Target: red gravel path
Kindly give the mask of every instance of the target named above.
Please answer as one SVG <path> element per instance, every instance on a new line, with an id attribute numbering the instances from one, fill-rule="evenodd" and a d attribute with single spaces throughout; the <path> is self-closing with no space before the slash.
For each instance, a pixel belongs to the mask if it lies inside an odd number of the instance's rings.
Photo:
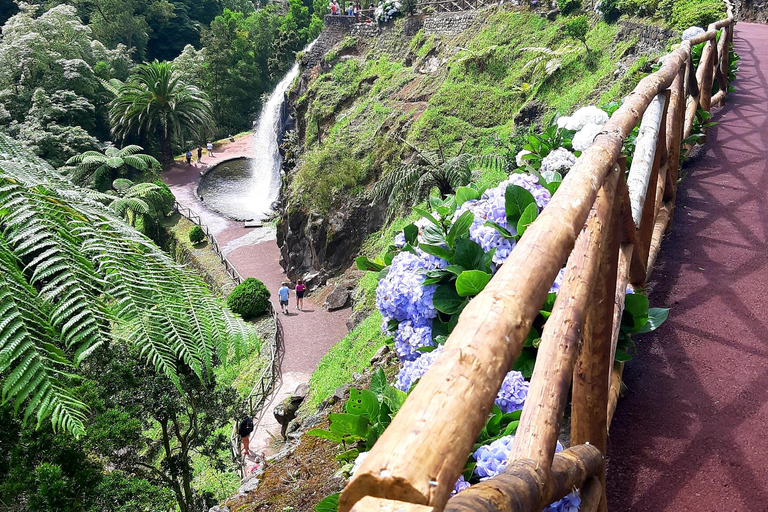
<path id="1" fill-rule="evenodd" d="M 655 333 L 641 339 L 637 356 L 628 364 L 625 379 L 629 391 L 619 405 L 610 433 L 608 476 L 609 508 L 614 511 L 768 511 L 768 320 L 765 315 L 768 304 L 768 109 L 768 26 L 739 23 L 736 28 L 735 48 L 741 56 L 741 70 L 727 106 L 715 117 L 719 124 L 711 130 L 703 155 L 689 168 L 690 176 L 681 183 L 673 231 L 663 245 L 652 285 L 651 303 L 672 308 L 668 322 Z"/>
<path id="2" fill-rule="evenodd" d="M 194 193 L 201 171 L 224 160 L 252 154 L 250 134 L 214 152 L 214 157 L 203 155 L 202 163 L 194 162 L 191 167 L 184 163 L 177 163 L 164 172 L 162 177 L 176 196 L 178 202 L 190 208 L 198 214 L 213 232 L 228 258 L 243 277 L 255 277 L 263 281 L 272 292 L 272 300 L 278 310 L 277 291 L 282 281 L 286 279 L 279 261 L 280 254 L 273 228 L 244 228 L 243 223 L 230 220 L 210 210 L 198 200 Z M 265 452 L 270 439 L 267 431 L 274 432 L 279 429 L 270 409 L 293 392 L 299 384 L 306 383 L 322 357 L 334 344 L 347 334 L 346 323 L 350 309 L 328 312 L 310 298 L 305 298 L 303 311 L 296 311 L 295 297 L 292 293 L 290 300 L 291 315 L 280 315 L 285 337 L 285 348 L 281 368 L 282 379 L 269 402 L 262 427 L 254 433 L 251 449 Z"/>

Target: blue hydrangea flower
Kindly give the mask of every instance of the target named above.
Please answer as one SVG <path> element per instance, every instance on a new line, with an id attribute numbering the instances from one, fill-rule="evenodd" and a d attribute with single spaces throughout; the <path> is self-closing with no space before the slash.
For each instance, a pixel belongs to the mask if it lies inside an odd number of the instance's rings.
<path id="1" fill-rule="evenodd" d="M 551 197 L 549 191 L 538 183 L 537 178 L 527 174 L 512 174 L 509 178 L 496 187 L 486 190 L 480 199 L 465 202 L 456 212 L 455 219 L 468 209 L 474 216 L 473 223 L 470 228 L 470 239 L 479 244 L 486 253 L 496 248 L 492 261 L 495 266 L 501 265 L 508 257 L 515 245 L 515 241 L 504 237 L 494 228 L 484 224 L 491 220 L 514 235 L 517 233 L 516 226 L 508 225 L 506 217 L 505 200 L 506 188 L 510 185 L 517 185 L 529 191 L 535 199 L 537 206 L 541 209 L 547 205 Z"/>
<path id="2" fill-rule="evenodd" d="M 514 435 L 510 435 L 499 438 L 488 445 L 479 447 L 473 455 L 476 461 L 476 466 L 474 472 L 481 480 L 493 477 L 502 472 L 506 466 L 510 455 L 514 439 Z M 558 440 L 556 447 L 556 453 L 564 449 Z"/>
<path id="3" fill-rule="evenodd" d="M 528 393 L 529 383 L 525 381 L 522 373 L 513 370 L 506 375 L 499 392 L 495 400 L 495 404 L 500 408 L 503 413 L 508 413 L 522 409 Z"/>
<path id="4" fill-rule="evenodd" d="M 549 293 L 558 293 L 560 289 L 564 275 L 565 271 L 564 267 L 558 273 L 553 284 L 552 285 L 549 291 Z"/>
<path id="5" fill-rule="evenodd" d="M 432 336 L 431 322 L 426 324 L 415 324 L 411 321 L 407 320 L 399 324 L 394 337 L 394 342 L 396 351 L 401 361 L 413 361 L 423 354 L 416 349 L 433 345 Z"/>
<path id="6" fill-rule="evenodd" d="M 451 494 L 452 496 L 461 492 L 465 490 L 471 486 L 471 484 L 465 480 L 463 475 L 461 475 L 457 481 Z"/>
<path id="7" fill-rule="evenodd" d="M 400 248 L 404 247 L 406 244 L 406 240 L 405 235 L 403 231 L 400 231 L 395 235 L 394 242 L 395 247 Z"/>
<path id="8" fill-rule="evenodd" d="M 572 492 L 572 493 L 557 501 L 549 505 L 543 512 L 578 512 L 581 500 L 577 492 Z"/>
<path id="9" fill-rule="evenodd" d="M 376 292 L 376 304 L 383 317 L 400 321 L 410 320 L 422 324 L 435 317 L 437 313 L 432 303 L 432 298 L 437 285 L 422 286 L 425 276 L 421 272 L 429 266 L 433 266 L 440 263 L 432 260 L 426 261 L 418 256 L 409 252 L 402 252 L 393 258 L 388 275 L 379 281 Z"/>
<path id="10" fill-rule="evenodd" d="M 410 361 L 404 361 L 403 366 L 398 373 L 395 387 L 407 393 L 413 385 L 417 381 L 424 375 L 442 350 L 443 345 L 439 345 L 435 350 L 422 354 L 414 360 Z"/>

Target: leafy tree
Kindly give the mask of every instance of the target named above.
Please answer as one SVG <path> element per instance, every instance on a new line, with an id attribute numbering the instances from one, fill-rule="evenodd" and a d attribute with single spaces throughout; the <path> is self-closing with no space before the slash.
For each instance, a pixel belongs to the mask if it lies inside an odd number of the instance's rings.
<path id="1" fill-rule="evenodd" d="M 4 24 L 0 41 L 0 130 L 24 142 L 38 155 L 58 166 L 75 154 L 96 147 L 96 137 L 108 136 L 109 130 L 104 113 L 104 106 L 108 100 L 101 91 L 95 72 L 119 77 L 126 74 L 131 61 L 127 50 L 123 45 L 111 51 L 91 39 L 89 28 L 80 20 L 74 7 L 69 5 L 58 5 L 38 16 L 36 6 L 20 2 L 19 11 Z"/>
<path id="2" fill-rule="evenodd" d="M 119 177 L 141 177 L 148 171 L 159 170 L 160 166 L 159 162 L 152 156 L 140 153 L 144 149 L 136 145 L 130 145 L 120 149 L 109 145 L 103 153 L 96 151 L 88 151 L 72 157 L 66 162 L 66 166 L 75 166 L 68 170 L 68 178 L 77 185 L 84 186 L 92 186 L 95 182 L 107 180 L 109 184 Z"/>
<path id="3" fill-rule="evenodd" d="M 112 199 L 109 204 L 110 208 L 130 225 L 135 227 L 138 219 L 147 222 L 156 221 L 163 217 L 162 206 L 163 198 L 161 194 L 161 188 L 153 183 L 143 183 L 135 184 L 128 179 L 118 178 L 113 183 L 113 187 L 116 191 L 118 197 Z"/>
<path id="4" fill-rule="evenodd" d="M 588 47 L 586 37 L 589 31 L 589 23 L 586 15 L 582 15 L 580 16 L 576 16 L 569 19 L 563 25 L 565 32 L 568 36 L 578 40 L 584 44 L 588 52 L 590 47 Z"/>
<path id="5" fill-rule="evenodd" d="M 495 156 L 475 156 L 461 153 L 447 158 L 440 144 L 437 151 L 426 151 L 412 147 L 416 154 L 416 164 L 404 164 L 391 171 L 375 184 L 372 193 L 374 200 L 388 200 L 390 211 L 402 205 L 412 205 L 427 197 L 433 189 L 437 189 L 442 198 L 454 193 L 458 187 L 467 185 L 472 181 L 474 172 L 486 169 L 500 170 L 505 168 L 506 163 L 503 158 Z"/>
<path id="6" fill-rule="evenodd" d="M 212 108 L 207 96 L 196 87 L 181 81 L 172 62 L 154 62 L 137 66 L 137 70 L 126 83 L 115 81 L 109 86 L 115 95 L 110 108 L 110 119 L 113 135 L 124 140 L 134 134 L 160 138 L 162 163 L 169 163 L 173 161 L 172 138 L 182 144 L 186 135 L 191 135 L 213 124 Z"/>
<path id="7" fill-rule="evenodd" d="M 193 486 L 194 473 L 193 456 L 201 457 L 221 472 L 228 469 L 229 440 L 227 435 L 233 419 L 237 417 L 235 391 L 231 388 L 218 388 L 213 381 L 203 382 L 195 374 L 193 369 L 183 364 L 177 365 L 179 390 L 161 372 L 140 362 L 138 348 L 118 345 L 100 350 L 94 357 L 86 373 L 100 384 L 97 392 L 100 405 L 93 423 L 89 426 L 87 439 L 94 452 L 107 460 L 115 467 L 158 486 L 170 487 L 181 512 L 202 510 L 204 498 Z"/>
<path id="8" fill-rule="evenodd" d="M 4 320 L 0 325 L 0 385 L 3 402 L 12 402 L 25 420 L 35 414 L 38 426 L 49 418 L 54 428 L 80 435 L 85 432 L 86 404 L 71 390 L 72 370 L 105 342 L 134 346 L 143 360 L 181 389 L 178 367 L 189 368 L 196 378 L 205 380 L 210 374 L 215 353 L 223 359 L 239 356 L 246 347 L 257 343 L 254 330 L 230 313 L 197 276 L 183 268 L 104 206 L 92 200 L 43 161 L 28 153 L 6 136 L 0 135 L 0 276 L 0 305 Z"/>

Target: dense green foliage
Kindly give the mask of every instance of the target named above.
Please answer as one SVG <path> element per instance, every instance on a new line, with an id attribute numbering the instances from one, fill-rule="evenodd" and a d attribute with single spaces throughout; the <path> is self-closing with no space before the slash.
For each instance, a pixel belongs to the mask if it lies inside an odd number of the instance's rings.
<path id="1" fill-rule="evenodd" d="M 246 319 L 252 318 L 261 314 L 268 310 L 270 302 L 271 293 L 264 283 L 255 278 L 248 278 L 233 290 L 227 299 L 227 306 L 234 312 Z"/>
<path id="2" fill-rule="evenodd" d="M 144 148 L 134 145 L 130 145 L 120 149 L 108 145 L 104 152 L 92 151 L 87 151 L 71 158 L 66 162 L 66 166 L 74 166 L 67 173 L 68 178 L 78 186 L 88 186 L 100 191 L 106 191 L 115 179 L 122 178 L 134 179 L 143 178 L 145 173 L 151 173 L 159 171 L 161 164 L 152 156 L 139 153 Z"/>
<path id="3" fill-rule="evenodd" d="M 720 0 L 602 0 L 599 8 L 605 17 L 607 21 L 613 21 L 623 14 L 631 16 L 639 16 L 655 18 L 672 27 L 681 31 L 692 26 L 697 26 L 705 28 L 711 23 L 724 18 L 726 13 L 724 2 Z"/>
<path id="4" fill-rule="evenodd" d="M 588 52 L 589 49 L 586 38 L 589 31 L 589 22 L 586 16 L 583 15 L 570 18 L 563 25 L 564 30 L 567 35 L 583 43 Z"/>
<path id="5" fill-rule="evenodd" d="M 557 0 L 557 6 L 561 13 L 567 14 L 574 10 L 579 8 L 582 6 L 583 0 Z"/>
<path id="6" fill-rule="evenodd" d="M 83 193 L 41 160 L 34 158 L 5 136 L 0 135 L 0 179 L 4 185 L 0 190 L 0 227 L 2 234 L 0 241 L 0 302 L 5 320 L 0 326 L 0 371 L 3 401 L 10 400 L 25 418 L 36 415 L 38 426 L 49 417 L 54 427 L 82 435 L 85 431 L 86 405 L 70 388 L 72 367 L 77 367 L 99 346 L 113 341 L 141 348 L 140 357 L 178 385 L 178 365 L 188 366 L 202 380 L 210 373 L 215 353 L 223 359 L 240 354 L 246 345 L 256 343 L 255 333 L 221 305 L 195 275 L 179 266 L 159 249 L 100 203 L 87 199 Z"/>
<path id="7" fill-rule="evenodd" d="M 113 79 L 109 89 L 116 95 L 110 103 L 109 115 L 113 134 L 123 140 L 137 134 L 146 138 L 159 140 L 163 162 L 170 163 L 173 158 L 172 139 L 182 143 L 186 140 L 202 140 L 199 134 L 211 129 L 213 122 L 212 108 L 206 94 L 193 85 L 184 83 L 180 74 L 176 71 L 173 63 L 155 61 L 137 66 L 129 80 L 123 83 Z"/>
<path id="8" fill-rule="evenodd" d="M 189 239 L 192 244 L 197 244 L 203 241 L 205 237 L 205 234 L 201 227 L 196 225 L 190 230 L 189 235 Z"/>

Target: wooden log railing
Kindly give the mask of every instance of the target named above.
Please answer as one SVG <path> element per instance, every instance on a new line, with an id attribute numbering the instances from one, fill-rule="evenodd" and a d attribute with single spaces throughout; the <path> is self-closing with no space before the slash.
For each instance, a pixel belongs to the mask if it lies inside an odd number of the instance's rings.
<path id="1" fill-rule="evenodd" d="M 607 511 L 604 460 L 608 430 L 618 400 L 623 365 L 614 362 L 627 285 L 644 287 L 673 214 L 682 141 L 691 131 L 697 110 L 724 103 L 727 96 L 728 49 L 733 37 L 733 6 L 726 0 L 728 18 L 710 25 L 707 31 L 667 55 L 660 70 L 641 80 L 567 176 L 537 221 L 532 224 L 482 293 L 468 304 L 439 356 L 421 380 L 340 496 L 339 512 L 409 511 L 414 512 L 467 511 L 536 512 L 575 489 L 581 490 L 582 511 Z M 549 320 L 545 324 L 528 395 L 506 469 L 500 475 L 473 486 L 452 498 L 451 492 L 488 417 L 502 381 L 523 348 L 523 343 L 554 279 L 565 263 L 565 276 Z M 571 448 L 555 455 L 555 446 L 571 388 Z M 625 160 L 621 153 L 623 142 L 639 123 L 637 150 L 625 182 Z M 691 46 L 706 42 L 698 69 L 692 69 Z M 710 94 L 716 78 L 721 89 L 714 97 Z"/>

